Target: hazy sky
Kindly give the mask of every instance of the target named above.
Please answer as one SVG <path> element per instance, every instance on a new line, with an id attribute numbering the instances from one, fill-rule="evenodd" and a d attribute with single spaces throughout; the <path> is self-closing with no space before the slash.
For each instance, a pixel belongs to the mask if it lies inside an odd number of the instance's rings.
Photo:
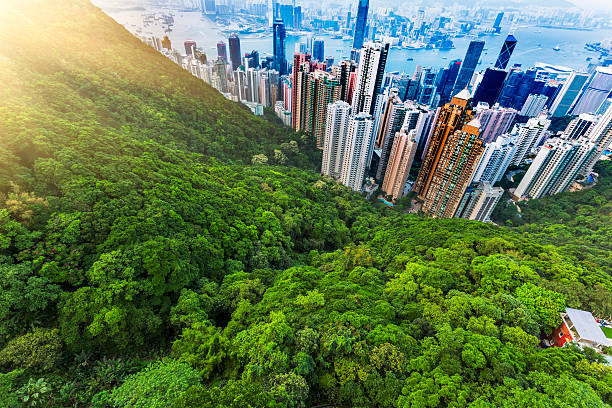
<path id="1" fill-rule="evenodd" d="M 612 1 L 608 0 L 568 0 L 572 3 L 582 8 L 595 9 L 603 9 L 612 10 Z"/>

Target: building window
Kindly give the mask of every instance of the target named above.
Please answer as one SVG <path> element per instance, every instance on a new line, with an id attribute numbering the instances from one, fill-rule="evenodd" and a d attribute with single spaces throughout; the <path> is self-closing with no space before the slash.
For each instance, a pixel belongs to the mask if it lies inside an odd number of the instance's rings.
<path id="1" fill-rule="evenodd" d="M 562 331 L 560 331 L 558 336 L 560 337 L 558 338 L 562 338 L 564 336 L 564 332 Z"/>

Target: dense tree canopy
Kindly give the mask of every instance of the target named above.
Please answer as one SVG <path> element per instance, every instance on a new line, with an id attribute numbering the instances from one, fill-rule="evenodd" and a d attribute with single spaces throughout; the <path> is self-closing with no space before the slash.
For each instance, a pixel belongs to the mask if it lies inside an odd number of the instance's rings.
<path id="1" fill-rule="evenodd" d="M 522 215 L 499 220 L 503 227 L 461 220 L 435 220 L 375 206 L 315 171 L 320 157 L 311 140 L 271 120 L 254 118 L 246 107 L 231 102 L 136 39 L 85 0 L 8 0 L 0 16 L 0 241 L 0 406 L 115 407 L 307 407 L 323 404 L 356 407 L 497 407 L 567 406 L 602 407 L 612 403 L 612 371 L 592 349 L 542 349 L 540 339 L 559 323 L 559 313 L 567 306 L 585 308 L 601 316 L 612 315 L 610 225 L 610 166 L 599 166 L 600 180 L 594 189 L 521 204 Z M 500 209 L 501 218 L 513 208 Z"/>

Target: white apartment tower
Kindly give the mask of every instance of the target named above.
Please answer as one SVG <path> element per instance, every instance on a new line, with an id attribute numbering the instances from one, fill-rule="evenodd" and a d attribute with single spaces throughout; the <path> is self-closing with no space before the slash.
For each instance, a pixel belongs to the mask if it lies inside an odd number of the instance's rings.
<path id="1" fill-rule="evenodd" d="M 482 182 L 477 185 L 470 187 L 465 192 L 454 216 L 456 218 L 462 218 L 471 220 L 475 220 L 483 222 L 490 221 L 490 216 L 495 207 L 503 194 L 504 190 L 499 187 L 492 187 L 491 183 L 487 182 Z"/>
<path id="2" fill-rule="evenodd" d="M 339 179 L 342 172 L 343 158 L 347 131 L 351 110 L 351 106 L 347 103 L 343 101 L 339 101 L 328 105 L 326 127 L 323 151 L 322 168 L 320 173 Z"/>
<path id="3" fill-rule="evenodd" d="M 548 99 L 547 95 L 530 94 L 527 99 L 523 105 L 519 115 L 529 117 L 531 118 L 539 115 L 543 111 Z"/>
<path id="4" fill-rule="evenodd" d="M 574 141 L 569 141 L 559 138 L 553 138 L 548 141 L 542 147 L 513 195 L 520 200 L 544 197 L 566 191 L 591 158 L 595 151 L 595 144 L 585 138 Z"/>
<path id="5" fill-rule="evenodd" d="M 369 42 L 363 46 L 359 60 L 358 71 L 352 101 L 352 110 L 354 115 L 364 112 L 368 114 L 373 113 L 377 95 L 380 93 L 389 47 L 389 43 Z"/>
<path id="6" fill-rule="evenodd" d="M 373 121 L 371 115 L 363 112 L 353 116 L 349 120 L 348 127 L 343 155 L 343 163 L 340 178 L 340 182 L 354 191 L 361 191 L 364 179 L 365 171 L 368 165 L 367 160 L 369 151 L 373 142 Z"/>
<path id="7" fill-rule="evenodd" d="M 475 183 L 482 182 L 487 182 L 494 184 L 502 179 L 515 153 L 516 147 L 516 136 L 505 135 L 500 137 L 494 142 L 487 144 L 474 173 L 471 182 Z"/>
<path id="8" fill-rule="evenodd" d="M 542 115 L 537 118 L 528 119 L 528 123 L 518 126 L 518 134 L 515 154 L 511 162 L 511 165 L 520 165 L 528 153 L 533 149 L 538 146 L 540 142 L 545 136 L 547 130 L 550 125 L 551 121 L 547 119 L 546 115 Z"/>
<path id="9" fill-rule="evenodd" d="M 608 149 L 612 141 L 612 105 L 610 105 L 605 112 L 599 119 L 597 123 L 593 126 L 588 135 L 591 142 L 595 144 L 595 151 L 593 155 L 589 160 L 582 172 L 583 176 L 587 176 L 592 172 L 593 168 L 603 152 Z"/>

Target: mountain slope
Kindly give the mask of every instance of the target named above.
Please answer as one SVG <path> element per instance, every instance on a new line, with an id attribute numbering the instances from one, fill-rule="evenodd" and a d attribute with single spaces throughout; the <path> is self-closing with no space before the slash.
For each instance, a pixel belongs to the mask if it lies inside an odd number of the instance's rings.
<path id="1" fill-rule="evenodd" d="M 135 39 L 85 0 L 9 0 L 0 4 L 0 106 L 0 406 L 109 407 L 302 407 L 323 404 L 357 407 L 469 406 L 474 407 L 582 406 L 603 407 L 612 402 L 610 371 L 593 350 L 538 348 L 539 339 L 557 325 L 564 306 L 584 307 L 601 315 L 612 313 L 610 272 L 595 252 L 588 262 L 575 256 L 577 244 L 570 242 L 561 250 L 513 230 L 464 220 L 437 220 L 398 214 L 369 203 L 347 189 L 308 170 L 316 157 L 309 141 L 284 128 L 256 118 Z M 270 165 L 248 165 L 254 154 L 266 154 Z"/>

